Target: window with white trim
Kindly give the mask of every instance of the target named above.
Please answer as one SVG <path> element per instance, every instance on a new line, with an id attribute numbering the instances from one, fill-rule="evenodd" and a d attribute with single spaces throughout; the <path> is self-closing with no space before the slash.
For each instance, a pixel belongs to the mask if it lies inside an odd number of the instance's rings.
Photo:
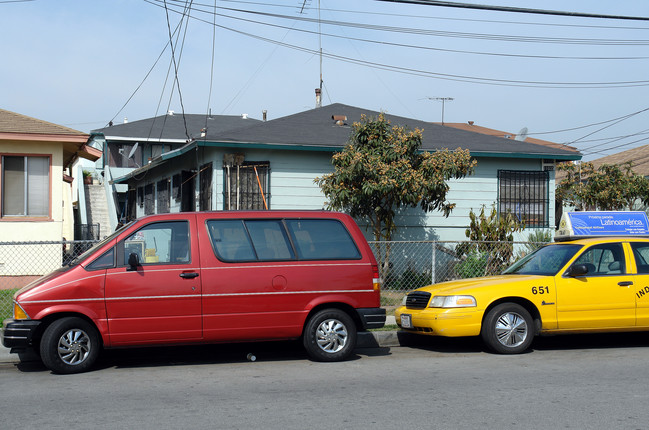
<path id="1" fill-rule="evenodd" d="M 50 208 L 50 156 L 11 156 L 2 156 L 2 216 L 44 217 L 49 216 Z"/>

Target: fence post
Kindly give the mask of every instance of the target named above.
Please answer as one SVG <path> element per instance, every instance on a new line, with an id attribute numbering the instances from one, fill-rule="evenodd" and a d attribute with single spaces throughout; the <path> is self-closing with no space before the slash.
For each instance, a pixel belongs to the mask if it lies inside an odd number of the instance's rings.
<path id="1" fill-rule="evenodd" d="M 436 276 L 436 241 L 432 241 L 432 251 L 431 266 L 432 264 L 431 271 L 431 284 L 435 284 Z"/>

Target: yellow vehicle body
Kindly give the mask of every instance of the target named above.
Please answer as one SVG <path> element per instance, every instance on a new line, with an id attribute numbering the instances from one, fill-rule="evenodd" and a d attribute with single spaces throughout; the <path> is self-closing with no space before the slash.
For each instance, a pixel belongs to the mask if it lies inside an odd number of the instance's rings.
<path id="1" fill-rule="evenodd" d="M 512 266 L 501 275 L 451 281 L 423 287 L 408 294 L 405 304 L 395 310 L 396 323 L 404 330 L 430 336 L 482 336 L 488 346 L 500 353 L 518 353 L 530 346 L 531 338 L 539 334 L 649 330 L 649 238 L 590 238 L 546 245 Z M 524 341 L 504 340 L 507 335 L 516 335 L 516 330 L 526 337 Z M 508 347 L 507 341 L 516 347 Z"/>

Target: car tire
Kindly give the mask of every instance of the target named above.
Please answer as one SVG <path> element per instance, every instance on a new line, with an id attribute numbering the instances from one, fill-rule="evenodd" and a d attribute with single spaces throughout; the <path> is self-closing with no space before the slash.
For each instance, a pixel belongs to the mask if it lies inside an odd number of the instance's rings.
<path id="1" fill-rule="evenodd" d="M 481 331 L 481 335 L 483 340 L 489 348 L 495 352 L 502 354 L 517 354 L 526 351 L 530 346 L 535 335 L 534 322 L 529 312 L 523 307 L 514 303 L 502 303 L 490 310 L 484 319 Z"/>
<path id="2" fill-rule="evenodd" d="M 58 374 L 68 374 L 84 372 L 90 369 L 98 358 L 101 348 L 99 334 L 95 327 L 85 320 L 77 317 L 67 317 L 55 321 L 45 329 L 40 345 L 40 352 L 41 358 L 46 367 Z"/>
<path id="3" fill-rule="evenodd" d="M 304 329 L 303 338 L 304 347 L 311 358 L 317 361 L 327 362 L 340 361 L 344 360 L 350 356 L 356 346 L 357 338 L 357 328 L 352 318 L 345 312 L 341 310 L 332 308 L 322 310 L 313 315 L 308 321 Z"/>

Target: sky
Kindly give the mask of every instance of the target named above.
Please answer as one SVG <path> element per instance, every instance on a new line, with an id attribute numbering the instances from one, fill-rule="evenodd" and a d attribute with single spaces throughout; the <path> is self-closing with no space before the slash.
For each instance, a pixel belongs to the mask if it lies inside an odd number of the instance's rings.
<path id="1" fill-rule="evenodd" d="M 516 133 L 526 127 L 530 136 L 578 147 L 587 161 L 649 143 L 649 21 L 558 16 L 439 7 L 372 0 L 270 0 L 216 1 L 202 0 L 195 2 L 172 0 L 162 0 L 0 0 L 0 32 L 3 42 L 0 72 L 0 108 L 87 132 L 108 124 L 149 118 L 172 110 L 177 113 L 240 115 L 261 119 L 265 109 L 269 120 L 315 108 L 315 90 L 320 84 L 320 48 L 322 52 L 323 104 L 340 103 L 426 121 L 441 122 L 457 122 L 474 121 L 476 125 Z M 467 3 L 632 17 L 649 17 L 649 3 L 645 0 L 544 0 L 463 0 Z M 189 19 L 182 12 L 190 2 Z"/>

